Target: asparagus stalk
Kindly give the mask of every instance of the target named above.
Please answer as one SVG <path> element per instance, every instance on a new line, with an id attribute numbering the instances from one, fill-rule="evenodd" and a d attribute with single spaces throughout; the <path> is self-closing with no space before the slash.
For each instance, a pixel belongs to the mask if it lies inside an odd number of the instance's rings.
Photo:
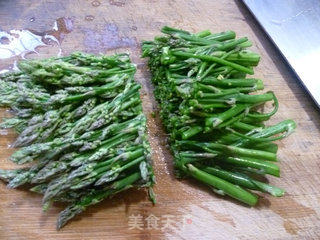
<path id="1" fill-rule="evenodd" d="M 146 132 L 146 120 L 143 114 L 139 91 L 140 87 L 134 80 L 135 67 L 130 61 L 128 55 L 122 54 L 111 56 L 97 56 L 81 53 L 75 53 L 66 57 L 37 60 L 25 60 L 18 63 L 20 71 L 0 76 L 0 105 L 11 108 L 16 117 L 6 120 L 1 124 L 1 128 L 15 128 L 20 134 L 12 146 L 21 148 L 11 155 L 10 160 L 18 164 L 30 163 L 31 166 L 15 170 L 0 170 L 0 178 L 8 183 L 8 188 L 16 188 L 23 185 L 33 185 L 30 190 L 43 195 L 43 211 L 47 210 L 53 201 L 66 202 L 72 204 L 60 214 L 57 225 L 59 229 L 74 216 L 84 210 L 89 206 L 130 187 L 148 188 L 150 200 L 155 204 L 155 198 L 152 188 L 155 182 L 150 155 L 150 149 Z"/>
<path id="2" fill-rule="evenodd" d="M 267 174 L 280 177 L 280 168 L 273 162 L 278 160 L 277 155 L 278 146 L 272 141 L 280 140 L 292 133 L 296 126 L 292 120 L 286 120 L 273 126 L 267 126 L 263 123 L 269 119 L 278 111 L 278 101 L 273 92 L 261 93 L 257 94 L 257 90 L 264 90 L 264 85 L 262 80 L 254 78 L 246 78 L 247 74 L 253 75 L 253 67 L 257 65 L 261 56 L 246 49 L 253 44 L 245 37 L 236 39 L 236 34 L 232 31 L 214 34 L 207 30 L 194 34 L 187 31 L 165 26 L 162 30 L 165 36 L 157 37 L 152 41 L 147 41 L 142 44 L 143 57 L 149 57 L 148 65 L 152 75 L 152 81 L 155 87 L 155 96 L 161 108 L 160 115 L 168 133 L 171 149 L 174 155 L 174 164 L 178 177 L 190 176 L 215 188 L 217 192 L 226 194 L 251 206 L 257 204 L 257 197 L 244 189 L 267 192 L 274 196 L 279 197 L 285 194 L 283 190 L 259 181 L 244 174 L 248 172 L 263 175 Z M 271 112 L 265 113 L 258 110 L 265 102 L 274 102 L 274 107 Z"/>

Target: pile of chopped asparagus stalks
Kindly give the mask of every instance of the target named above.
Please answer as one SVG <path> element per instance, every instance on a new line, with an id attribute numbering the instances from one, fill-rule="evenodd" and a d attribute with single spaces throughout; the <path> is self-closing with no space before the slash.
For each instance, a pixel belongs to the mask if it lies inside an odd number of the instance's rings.
<path id="1" fill-rule="evenodd" d="M 152 41 L 144 41 L 142 47 L 144 57 L 149 57 L 148 64 L 152 74 L 152 81 L 155 86 L 155 96 L 160 105 L 160 115 L 170 137 L 170 144 L 174 157 L 174 162 L 178 177 L 190 176 L 211 187 L 216 193 L 229 196 L 251 206 L 257 204 L 258 196 L 251 191 L 260 191 L 279 197 L 284 194 L 284 190 L 258 180 L 264 174 L 280 177 L 280 170 L 276 164 L 278 148 L 274 141 L 282 139 L 292 133 L 296 126 L 293 120 L 286 120 L 272 126 L 267 126 L 263 123 L 276 113 L 278 109 L 278 102 L 273 92 L 257 93 L 265 87 L 260 79 L 246 78 L 247 74 L 253 75 L 253 67 L 259 64 L 260 56 L 246 49 L 252 45 L 246 37 L 237 39 L 235 33 L 231 31 L 213 34 L 209 31 L 204 31 L 194 34 L 181 30 L 163 26 L 162 32 L 167 35 L 157 37 Z M 270 112 L 266 113 L 259 110 L 266 102 L 273 103 L 273 108 Z"/>
<path id="2" fill-rule="evenodd" d="M 18 148 L 9 159 L 13 162 L 20 165 L 28 163 L 28 167 L 23 167 L 11 170 L 0 170 L 0 178 L 8 183 L 8 188 L 16 188 L 23 185 L 32 191 L 43 195 L 43 210 L 47 210 L 53 202 L 64 202 L 68 204 L 67 208 L 60 213 L 57 223 L 58 230 L 75 216 L 83 211 L 88 207 L 131 187 L 147 188 L 151 201 L 156 202 L 152 187 L 155 182 L 150 155 L 150 149 L 146 132 L 146 120 L 143 114 L 139 92 L 140 86 L 134 81 L 135 67 L 131 62 L 128 55 L 98 56 L 77 52 L 65 57 L 20 61 L 17 66 L 20 70 L 0 75 L 0 107 L 9 108 L 14 117 L 4 119 L 0 125 L 1 129 L 13 128 L 19 135 L 11 147 Z M 142 43 L 143 57 L 149 57 L 148 64 L 152 74 L 152 81 L 155 87 L 155 96 L 160 105 L 160 114 L 169 136 L 170 147 L 174 155 L 174 163 L 177 177 L 192 177 L 209 186 L 218 194 L 227 195 L 251 206 L 257 205 L 258 199 L 257 191 L 268 193 L 276 197 L 283 196 L 284 190 L 260 180 L 265 174 L 280 177 L 280 169 L 276 163 L 278 147 L 274 141 L 283 139 L 295 130 L 295 121 L 286 120 L 274 125 L 265 126 L 265 121 L 269 120 L 278 110 L 278 100 L 273 92 L 260 93 L 264 88 L 263 80 L 245 77 L 253 74 L 253 67 L 258 65 L 261 56 L 246 49 L 252 45 L 246 37 L 237 39 L 235 33 L 231 31 L 213 34 L 209 31 L 204 31 L 194 34 L 182 30 L 165 27 L 161 31 L 167 35 L 157 37 L 152 41 L 146 41 Z M 261 110 L 267 103 L 273 107 L 269 111 Z"/>
<path id="3" fill-rule="evenodd" d="M 0 170 L 0 178 L 8 183 L 8 188 L 16 188 L 25 184 L 32 191 L 43 195 L 43 209 L 47 210 L 52 202 L 65 202 L 69 204 L 67 208 L 60 213 L 57 223 L 58 229 L 65 225 L 74 216 L 84 211 L 88 207 L 131 187 L 148 187 L 151 200 L 155 201 L 152 189 L 154 178 L 150 156 L 150 150 L 146 132 L 146 120 L 143 114 L 139 92 L 140 86 L 134 80 L 135 66 L 130 63 L 129 55 L 123 54 L 111 56 L 97 56 L 81 53 L 75 53 L 66 57 L 37 60 L 26 60 L 18 63 L 19 71 L 8 73 L 0 76 L 0 106 L 9 107 L 14 115 L 13 118 L 4 119 L 0 126 L 2 129 L 9 128 L 14 128 L 19 135 L 12 146 L 19 148 L 10 158 L 13 163 L 20 164 L 30 163 L 28 167 L 12 170 Z"/>

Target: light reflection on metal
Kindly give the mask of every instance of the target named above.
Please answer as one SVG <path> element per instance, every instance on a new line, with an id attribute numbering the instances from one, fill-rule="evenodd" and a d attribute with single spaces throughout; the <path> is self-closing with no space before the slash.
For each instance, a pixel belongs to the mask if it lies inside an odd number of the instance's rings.
<path id="1" fill-rule="evenodd" d="M 243 1 L 270 37 L 274 43 L 279 49 L 317 104 L 320 108 L 320 82 L 318 70 L 320 61 L 320 4 L 319 0 L 311 0 L 307 1 L 301 0 L 284 0 L 280 1 L 268 0 L 243 0 Z"/>

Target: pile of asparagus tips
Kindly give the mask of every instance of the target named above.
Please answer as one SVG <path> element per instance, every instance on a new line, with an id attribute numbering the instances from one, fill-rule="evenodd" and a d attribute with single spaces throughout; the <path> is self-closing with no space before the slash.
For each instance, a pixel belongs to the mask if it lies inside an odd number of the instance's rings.
<path id="1" fill-rule="evenodd" d="M 170 146 L 174 156 L 174 164 L 178 177 L 190 176 L 211 187 L 216 193 L 229 196 L 251 206 L 257 204 L 258 196 L 251 191 L 260 191 L 278 197 L 284 195 L 284 190 L 261 181 L 261 175 L 269 174 L 276 177 L 280 175 L 279 166 L 275 164 L 277 160 L 277 146 L 273 141 L 282 139 L 292 133 L 296 126 L 293 120 L 286 120 L 272 126 L 265 126 L 264 122 L 276 113 L 278 109 L 278 102 L 273 92 L 255 93 L 265 87 L 260 79 L 246 78 L 246 74 L 253 75 L 253 69 L 259 62 L 261 56 L 246 49 L 252 45 L 246 37 L 237 39 L 233 30 L 214 34 L 209 31 L 204 31 L 194 34 L 183 30 L 175 29 L 165 26 L 161 30 L 166 35 L 155 37 L 154 41 L 144 41 L 142 45 L 143 57 L 149 57 L 148 64 L 152 74 L 152 81 L 155 87 L 155 96 L 160 106 L 160 114 L 169 136 Z M 259 110 L 267 102 L 271 103 L 273 109 L 266 113 Z"/>
<path id="2" fill-rule="evenodd" d="M 129 55 L 123 54 L 111 56 L 96 56 L 77 52 L 66 57 L 40 60 L 26 60 L 18 63 L 19 71 L 8 73 L 0 76 L 0 106 L 10 108 L 15 117 L 2 120 L 1 129 L 14 128 L 19 135 L 11 147 L 20 147 L 10 158 L 11 161 L 17 164 L 29 163 L 29 167 L 12 170 L 0 170 L 0 178 L 8 183 L 8 188 L 16 188 L 25 184 L 32 191 L 43 195 L 43 209 L 47 210 L 51 203 L 56 201 L 68 203 L 68 207 L 60 213 L 57 223 L 58 230 L 76 215 L 84 211 L 88 207 L 131 187 L 148 188 L 151 201 L 155 201 L 152 189 L 154 178 L 150 156 L 150 149 L 146 133 L 146 120 L 143 114 L 139 92 L 140 86 L 134 80 L 135 66 L 130 63 Z"/>

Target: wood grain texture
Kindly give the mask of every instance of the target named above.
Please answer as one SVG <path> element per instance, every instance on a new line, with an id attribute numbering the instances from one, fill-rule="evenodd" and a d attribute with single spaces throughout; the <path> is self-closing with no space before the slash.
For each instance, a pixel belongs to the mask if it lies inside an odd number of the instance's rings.
<path id="1" fill-rule="evenodd" d="M 274 90 L 279 99 L 280 105 L 279 113 L 269 122 L 274 123 L 291 117 L 297 122 L 298 128 L 294 134 L 279 143 L 279 155 L 281 170 L 281 179 L 269 177 L 271 183 L 287 189 L 285 197 L 277 198 L 263 195 L 257 208 L 248 208 L 234 201 L 224 199 L 211 192 L 205 187 L 191 180 L 178 181 L 174 178 L 171 155 L 166 147 L 165 136 L 159 119 L 148 117 L 149 134 L 153 151 L 153 157 L 157 182 L 155 189 L 157 196 L 157 204 L 153 207 L 148 200 L 144 191 L 130 190 L 90 208 L 58 232 L 54 229 L 57 213 L 63 209 L 63 205 L 56 205 L 46 213 L 41 212 L 41 197 L 22 189 L 16 190 L 7 190 L 4 184 L 0 183 L 0 239 L 16 240 L 37 239 L 189 239 L 320 239 L 320 233 L 320 147 L 320 117 L 319 112 L 278 54 L 242 4 L 237 1 L 175 0 L 118 0 L 102 1 L 68 0 L 62 1 L 54 0 L 10 1 L 0 1 L 0 25 L 2 30 L 21 29 L 31 29 L 41 32 L 50 29 L 57 18 L 70 17 L 73 22 L 73 31 L 65 35 L 61 45 L 63 54 L 68 54 L 76 50 L 94 53 L 130 52 L 133 60 L 138 66 L 137 80 L 143 84 L 142 96 L 145 114 L 149 116 L 157 107 L 153 97 L 149 74 L 146 68 L 145 61 L 140 58 L 140 40 L 149 40 L 159 33 L 161 26 L 168 25 L 193 31 L 208 29 L 217 32 L 231 29 L 236 31 L 239 36 L 248 36 L 254 45 L 253 50 L 261 54 L 262 59 L 255 71 L 255 76 L 264 79 L 266 90 Z M 146 221 L 143 228 L 130 230 L 128 224 L 131 215 L 140 215 L 145 219 L 152 214 L 159 218 L 159 229 L 148 229 Z M 12 164 L 6 160 L 13 150 L 7 148 L 16 136 L 10 131 L 7 136 L 0 136 L 0 168 L 13 168 Z M 57 53 L 57 47 L 42 47 L 38 55 L 30 53 L 29 58 L 51 56 Z M 165 229 L 164 221 L 167 215 L 171 216 L 174 223 Z M 7 66 L 10 62 L 1 60 L 0 67 Z M 9 114 L 5 111 L 0 111 L 0 118 Z M 187 220 L 183 227 L 183 220 Z"/>

